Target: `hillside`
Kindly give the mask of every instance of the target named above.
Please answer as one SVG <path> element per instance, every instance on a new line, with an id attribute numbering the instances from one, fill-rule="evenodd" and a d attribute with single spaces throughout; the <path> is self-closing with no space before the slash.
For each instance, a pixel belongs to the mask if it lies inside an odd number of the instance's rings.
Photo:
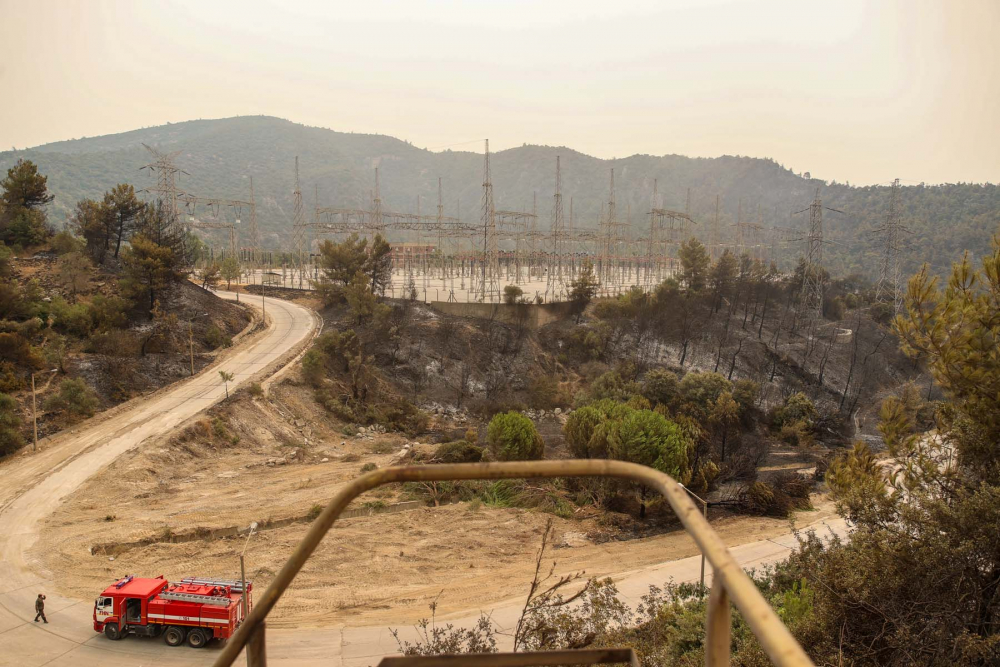
<path id="1" fill-rule="evenodd" d="M 430 152 L 388 136 L 341 133 L 269 117 L 238 117 L 219 120 L 198 120 L 100 137 L 58 142 L 26 150 L 0 152 L 0 168 L 6 169 L 20 157 L 36 162 L 56 197 L 50 208 L 50 220 L 61 225 L 79 198 L 97 197 L 120 181 L 134 183 L 138 189 L 153 184 L 153 176 L 139 169 L 150 160 L 141 143 L 180 153 L 176 163 L 187 172 L 179 179 L 181 188 L 202 196 L 247 198 L 253 176 L 264 246 L 278 250 L 286 240 L 291 218 L 294 156 L 300 156 L 301 182 L 309 211 L 316 189 L 322 205 L 357 207 L 369 200 L 374 166 L 381 165 L 384 207 L 414 212 L 420 196 L 424 213 L 436 210 L 438 176 L 443 179 L 445 214 L 477 219 L 481 194 L 482 154 L 463 151 Z M 826 263 L 834 273 L 859 272 L 871 276 L 877 265 L 876 253 L 868 248 L 872 228 L 879 226 L 888 202 L 888 186 L 857 187 L 805 178 L 769 159 L 727 156 L 712 158 L 637 155 L 615 160 L 597 159 L 565 148 L 525 146 L 496 153 L 491 160 L 497 208 L 530 210 L 534 191 L 542 226 L 548 223 L 554 182 L 555 156 L 562 156 L 564 196 L 572 197 L 577 227 L 596 226 L 602 202 L 607 200 L 609 168 L 616 169 L 619 212 L 639 224 L 650 204 L 654 178 L 664 207 L 684 209 L 687 189 L 691 188 L 691 211 L 696 220 L 706 223 L 714 216 L 715 196 L 720 195 L 723 234 L 731 233 L 741 198 L 745 217 L 755 219 L 760 205 L 764 224 L 804 228 L 807 216 L 790 214 L 807 206 L 817 187 L 825 203 L 846 213 L 826 216 L 827 238 L 836 242 L 825 250 Z M 903 271 L 910 274 L 924 260 L 941 273 L 966 249 L 981 255 L 1000 222 L 1000 192 L 995 185 L 949 184 L 934 186 L 903 184 L 902 197 L 905 223 L 910 230 Z"/>

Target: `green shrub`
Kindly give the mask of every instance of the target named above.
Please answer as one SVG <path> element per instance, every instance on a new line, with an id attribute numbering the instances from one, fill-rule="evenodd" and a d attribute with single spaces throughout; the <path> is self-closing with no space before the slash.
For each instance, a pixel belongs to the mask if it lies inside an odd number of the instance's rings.
<path id="1" fill-rule="evenodd" d="M 797 422 L 783 423 L 779 431 L 779 439 L 788 444 L 794 446 L 808 446 L 812 444 L 814 440 L 812 430 L 806 422 L 802 421 L 795 421 Z"/>
<path id="2" fill-rule="evenodd" d="M 680 409 L 693 417 L 703 424 L 708 422 L 709 415 L 720 394 L 724 392 L 732 392 L 732 384 L 723 376 L 717 373 L 709 372 L 689 372 L 678 384 Z"/>
<path id="3" fill-rule="evenodd" d="M 314 504 L 310 509 L 306 515 L 306 518 L 311 521 L 316 519 L 323 511 L 323 506 L 318 504 Z"/>
<path id="4" fill-rule="evenodd" d="M 487 429 L 487 441 L 494 458 L 501 461 L 524 460 L 534 460 L 541 459 L 544 454 L 544 443 L 531 420 L 522 414 L 515 412 L 508 412 L 495 415 L 491 420 Z"/>
<path id="5" fill-rule="evenodd" d="M 642 394 L 653 406 L 660 405 L 670 406 L 675 402 L 679 391 L 679 380 L 676 374 L 666 369 L 658 368 L 649 371 L 644 378 L 642 384 Z"/>
<path id="6" fill-rule="evenodd" d="M 13 453 L 23 446 L 24 441 L 20 432 L 21 422 L 17 401 L 6 393 L 0 393 L 0 456 L 5 456 Z"/>
<path id="7" fill-rule="evenodd" d="M 817 411 L 812 401 L 803 392 L 798 392 L 789 396 L 781 407 L 775 409 L 772 418 L 772 422 L 775 427 L 781 429 L 784 425 L 800 422 L 808 428 L 812 428 L 817 416 Z"/>
<path id="8" fill-rule="evenodd" d="M 9 361 L 4 361 L 0 363 L 0 391 L 5 393 L 20 390 L 26 386 L 25 379 L 17 373 L 15 365 Z"/>
<path id="9" fill-rule="evenodd" d="M 377 469 L 377 465 L 373 462 L 367 462 L 361 466 L 360 471 L 362 473 L 366 473 L 371 472 Z"/>
<path id="10" fill-rule="evenodd" d="M 563 430 L 567 442 L 574 456 L 578 458 L 606 458 L 608 454 L 606 449 L 607 439 L 602 436 L 595 438 L 598 430 L 606 421 L 623 418 L 631 408 L 622 403 L 610 400 L 603 400 L 573 411 L 569 416 Z"/>
<path id="11" fill-rule="evenodd" d="M 326 374 L 326 370 L 325 366 L 326 362 L 325 355 L 319 350 L 314 348 L 307 351 L 302 359 L 302 366 L 303 374 L 307 382 L 312 385 L 317 387 L 321 384 Z"/>
<path id="12" fill-rule="evenodd" d="M 484 449 L 465 441 L 456 441 L 440 444 L 436 450 L 434 456 L 435 461 L 443 463 L 472 463 L 483 461 Z"/>
<path id="13" fill-rule="evenodd" d="M 82 378 L 66 378 L 60 384 L 58 392 L 45 401 L 44 406 L 46 410 L 63 412 L 73 417 L 80 418 L 89 417 L 94 414 L 99 404 L 99 400 L 96 394 L 86 383 Z"/>
<path id="14" fill-rule="evenodd" d="M 122 298 L 115 296 L 106 296 L 98 294 L 94 296 L 89 305 L 89 314 L 92 329 L 103 332 L 123 328 L 127 325 L 127 317 L 128 303 Z"/>
<path id="15" fill-rule="evenodd" d="M 208 327 L 205 334 L 205 341 L 212 349 L 227 348 L 232 345 L 232 338 L 217 326 L 213 324 Z"/>
<path id="16" fill-rule="evenodd" d="M 62 297 L 55 297 L 50 304 L 50 315 L 54 328 L 58 331 L 81 338 L 85 338 L 89 335 L 91 328 L 91 315 L 89 307 L 81 303 L 69 305 Z"/>
<path id="17" fill-rule="evenodd" d="M 67 230 L 63 230 L 53 236 L 51 243 L 52 249 L 59 255 L 64 255 L 73 252 L 82 252 L 86 244 Z"/>
<path id="18" fill-rule="evenodd" d="M 592 401 L 607 399 L 624 402 L 637 395 L 641 395 L 643 389 L 639 383 L 625 378 L 620 370 L 613 370 L 605 373 L 596 379 L 591 386 L 588 393 L 589 397 Z"/>
<path id="19" fill-rule="evenodd" d="M 502 508 L 511 507 L 515 505 L 518 493 L 516 484 L 510 480 L 497 480 L 487 484 L 479 493 L 479 497 L 484 505 L 496 508 Z"/>
<path id="20" fill-rule="evenodd" d="M 752 380 L 748 379 L 740 379 L 733 383 L 732 396 L 739 406 L 741 414 L 745 414 L 754 407 L 760 395 L 760 386 Z"/>
<path id="21" fill-rule="evenodd" d="M 7 361 L 18 367 L 37 370 L 44 367 L 44 359 L 37 349 L 32 346 L 28 340 L 18 333 L 0 333 L 0 361 Z"/>
<path id="22" fill-rule="evenodd" d="M 251 396 L 258 398 L 263 397 L 264 393 L 262 386 L 259 382 L 254 382 L 249 385 L 248 390 Z"/>
<path id="23" fill-rule="evenodd" d="M 544 374 L 540 374 L 531 378 L 528 385 L 528 390 L 529 400 L 532 406 L 536 408 L 548 410 L 560 407 L 565 406 L 567 402 L 560 389 L 559 384 L 555 377 Z"/>
<path id="24" fill-rule="evenodd" d="M 869 313 L 872 320 L 882 325 L 888 326 L 892 322 L 894 315 L 893 305 L 886 303 L 878 303 L 871 306 Z"/>

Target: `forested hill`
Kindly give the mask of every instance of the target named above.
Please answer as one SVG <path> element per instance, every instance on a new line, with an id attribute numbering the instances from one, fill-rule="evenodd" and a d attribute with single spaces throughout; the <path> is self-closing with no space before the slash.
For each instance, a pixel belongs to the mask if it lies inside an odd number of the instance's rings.
<path id="1" fill-rule="evenodd" d="M 219 120 L 200 120 L 137 130 L 121 134 L 52 143 L 31 149 L 0 153 L 0 166 L 5 170 L 20 157 L 37 162 L 56 198 L 50 209 L 50 220 L 62 224 L 79 198 L 99 196 L 118 182 L 132 182 L 138 189 L 153 184 L 154 176 L 139 169 L 151 160 L 142 142 L 166 152 L 181 151 L 175 162 L 185 171 L 178 183 L 183 190 L 202 196 L 247 199 L 253 177 L 265 247 L 279 248 L 290 239 L 294 157 L 298 155 L 307 211 L 311 210 L 316 188 L 321 206 L 364 207 L 373 186 L 373 167 L 380 166 L 383 207 L 415 213 L 419 196 L 422 213 L 436 213 L 438 177 L 442 177 L 445 213 L 471 221 L 479 219 L 483 154 L 461 151 L 430 152 L 388 136 L 341 133 L 269 117 L 239 117 Z M 824 215 L 826 235 L 832 242 L 824 251 L 826 264 L 835 275 L 855 270 L 871 276 L 877 264 L 872 231 L 884 219 L 889 197 L 889 186 L 858 187 L 805 178 L 769 159 L 741 157 L 698 158 L 640 155 L 604 161 L 566 148 L 525 146 L 493 154 L 491 162 L 497 209 L 531 210 L 534 192 L 541 226 L 547 225 L 552 205 L 556 155 L 561 155 L 566 215 L 572 198 L 576 227 L 596 227 L 602 204 L 608 199 L 609 168 L 615 168 L 619 216 L 643 225 L 656 179 L 662 207 L 684 210 L 688 187 L 691 191 L 691 214 L 705 228 L 714 215 L 716 195 L 720 196 L 722 234 L 731 234 L 741 200 L 745 219 L 757 220 L 759 205 L 763 224 L 806 229 L 807 214 L 791 215 L 807 207 L 818 187 L 824 204 L 844 212 Z M 909 272 L 926 260 L 940 273 L 966 249 L 981 255 L 1000 224 L 1000 193 L 995 185 L 952 184 L 933 186 L 905 184 L 902 190 L 903 218 L 908 228 L 905 271 Z"/>

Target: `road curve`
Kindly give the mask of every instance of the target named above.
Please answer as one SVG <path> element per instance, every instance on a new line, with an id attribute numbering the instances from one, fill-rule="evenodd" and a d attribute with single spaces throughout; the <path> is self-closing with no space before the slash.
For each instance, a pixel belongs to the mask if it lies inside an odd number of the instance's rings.
<path id="1" fill-rule="evenodd" d="M 192 378 L 162 389 L 150 396 L 112 410 L 59 435 L 37 453 L 15 457 L 0 468 L 0 665 L 85 664 L 90 661 L 73 655 L 98 636 L 80 620 L 89 615 L 90 603 L 47 596 L 48 625 L 32 623 L 32 603 L 36 593 L 50 588 L 44 575 L 35 574 L 25 556 L 36 540 L 40 522 L 58 507 L 61 501 L 122 454 L 153 437 L 168 432 L 182 422 L 226 398 L 226 386 L 220 381 L 219 370 L 233 374 L 229 391 L 253 379 L 261 379 L 275 371 L 318 330 L 319 318 L 313 311 L 290 302 L 243 295 L 255 307 L 265 306 L 268 323 L 266 331 Z M 140 645 L 120 642 L 114 652 L 130 653 Z M 127 664 L 149 663 L 140 654 Z M 220 292 L 220 296 L 233 301 L 234 293 Z M 106 663 L 108 656 L 105 652 L 100 662 Z"/>
<path id="2" fill-rule="evenodd" d="M 287 302 L 266 299 L 266 308 L 271 325 L 267 333 L 191 380 L 173 385 L 106 418 L 98 417 L 57 438 L 36 455 L 19 457 L 0 468 L 0 666 L 53 667 L 152 665 L 160 666 L 211 665 L 218 651 L 217 642 L 203 650 L 167 647 L 160 639 L 129 638 L 115 643 L 93 632 L 91 622 L 92 600 L 66 599 L 47 593 L 48 625 L 32 623 L 34 597 L 38 592 L 51 590 L 50 579 L 25 557 L 36 538 L 40 522 L 81 484 L 130 449 L 220 401 L 225 395 L 217 370 L 227 370 L 237 378 L 229 389 L 267 371 L 316 330 L 317 320 L 311 311 Z M 269 665 L 363 666 L 376 664 L 381 656 L 396 652 L 396 644 L 386 627 L 338 627 L 268 631 L 267 644 Z M 624 600 L 635 606 L 650 584 L 662 585 L 665 581 L 698 581 L 700 557 L 695 556 L 614 575 Z M 791 534 L 731 547 L 731 554 L 746 568 L 756 567 L 784 559 L 797 540 Z M 502 627 L 513 627 L 524 600 L 508 600 L 484 609 Z M 847 529 L 842 519 L 803 527 L 843 535 Z M 475 622 L 479 609 L 439 619 L 461 626 Z M 404 626 L 400 635 L 413 638 L 412 629 Z"/>

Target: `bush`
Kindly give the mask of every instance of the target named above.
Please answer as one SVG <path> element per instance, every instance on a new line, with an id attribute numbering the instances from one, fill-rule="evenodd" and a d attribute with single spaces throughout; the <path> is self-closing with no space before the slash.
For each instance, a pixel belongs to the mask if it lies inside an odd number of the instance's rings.
<path id="1" fill-rule="evenodd" d="M 878 303 L 871 306 L 869 313 L 872 320 L 882 325 L 886 326 L 890 324 L 894 317 L 893 305 L 885 303 Z"/>
<path id="2" fill-rule="evenodd" d="M 529 381 L 528 390 L 529 400 L 532 406 L 536 408 L 548 410 L 564 406 L 568 403 L 560 389 L 558 381 L 550 375 L 536 375 Z"/>
<path id="3" fill-rule="evenodd" d="M 86 383 L 82 378 L 66 378 L 60 384 L 58 392 L 45 401 L 44 408 L 51 411 L 62 412 L 77 418 L 89 417 L 94 414 L 99 404 L 99 400 L 96 394 Z"/>
<path id="4" fill-rule="evenodd" d="M 817 411 L 812 401 L 803 392 L 798 392 L 789 396 L 781 407 L 775 409 L 772 418 L 772 424 L 779 429 L 786 425 L 801 422 L 807 429 L 811 429 L 817 417 Z"/>
<path id="5" fill-rule="evenodd" d="M 98 294 L 94 296 L 89 305 L 89 314 L 92 328 L 98 331 L 105 332 L 125 327 L 127 323 L 127 317 L 128 303 L 123 299 L 116 296 L 106 296 Z"/>
<path id="6" fill-rule="evenodd" d="M 643 380 L 641 394 L 654 406 L 659 405 L 671 406 L 678 396 L 679 388 L 679 380 L 676 374 L 666 369 L 658 368 L 649 371 Z"/>
<path id="7" fill-rule="evenodd" d="M 603 400 L 573 411 L 568 418 L 563 430 L 567 442 L 575 458 L 606 458 L 608 454 L 606 447 L 607 441 L 606 437 L 595 437 L 599 428 L 608 420 L 616 420 L 625 416 L 630 409 L 625 404 L 609 400 Z"/>
<path id="8" fill-rule="evenodd" d="M 0 393 L 0 456 L 6 456 L 12 454 L 24 445 L 24 441 L 20 432 L 21 422 L 17 401 L 6 393 Z"/>
<path id="9" fill-rule="evenodd" d="M 642 388 L 637 381 L 628 380 L 622 375 L 621 371 L 616 369 L 605 373 L 596 379 L 591 386 L 588 393 L 589 400 L 594 401 L 605 399 L 623 402 L 627 401 L 634 396 L 641 395 Z"/>
<path id="10" fill-rule="evenodd" d="M 87 305 L 81 303 L 70 305 L 61 297 L 55 297 L 50 304 L 50 316 L 53 321 L 53 327 L 58 331 L 81 338 L 85 338 L 89 335 L 91 328 L 91 313 Z"/>
<path id="11" fill-rule="evenodd" d="M 473 463 L 483 461 L 484 449 L 465 441 L 454 441 L 456 442 L 443 443 L 437 448 L 433 457 L 435 461 L 443 463 Z"/>
<path id="12" fill-rule="evenodd" d="M 252 382 L 249 387 L 248 390 L 251 396 L 258 398 L 263 397 L 264 393 L 262 386 L 259 382 Z"/>
<path id="13" fill-rule="evenodd" d="M 232 345 L 232 338 L 217 326 L 213 324 L 208 327 L 205 334 L 205 341 L 212 349 L 227 348 Z"/>
<path id="14" fill-rule="evenodd" d="M 0 333 L 0 361 L 7 361 L 19 367 L 38 370 L 44 367 L 44 360 L 41 354 L 24 337 L 17 333 Z"/>
<path id="15" fill-rule="evenodd" d="M 680 409 L 696 419 L 703 424 L 707 423 L 709 415 L 720 394 L 724 392 L 732 392 L 732 384 L 723 376 L 717 373 L 709 372 L 690 372 L 679 382 Z"/>
<path id="16" fill-rule="evenodd" d="M 96 333 L 91 336 L 86 351 L 111 357 L 136 357 L 140 354 L 141 344 L 136 334 L 122 329 L 113 329 L 108 331 Z"/>
<path id="17" fill-rule="evenodd" d="M 5 393 L 20 390 L 26 386 L 25 380 L 17 373 L 15 365 L 7 360 L 0 363 L 0 391 Z"/>
<path id="18" fill-rule="evenodd" d="M 325 357 L 320 350 L 314 348 L 307 351 L 302 359 L 302 366 L 303 374 L 307 382 L 315 387 L 320 385 L 325 377 L 326 372 L 325 363 Z"/>
<path id="19" fill-rule="evenodd" d="M 814 440 L 812 430 L 806 422 L 802 421 L 791 422 L 782 425 L 779 431 L 779 439 L 788 444 L 794 446 L 808 446 L 812 444 Z"/>
<path id="20" fill-rule="evenodd" d="M 53 236 L 51 243 L 52 249 L 59 255 L 64 255 L 73 252 L 82 252 L 86 244 L 67 230 L 63 230 Z"/>
<path id="21" fill-rule="evenodd" d="M 490 421 L 487 431 L 487 441 L 494 458 L 501 461 L 524 460 L 537 460 L 542 458 L 544 454 L 544 443 L 538 433 L 532 421 L 522 414 L 515 412 L 508 412 L 495 415 Z"/>
<path id="22" fill-rule="evenodd" d="M 738 499 L 739 506 L 748 513 L 783 518 L 787 517 L 793 510 L 812 508 L 809 496 L 811 486 L 810 482 L 794 472 L 783 472 L 777 474 L 768 481 L 758 481 L 750 483 L 740 491 Z"/>
<path id="23" fill-rule="evenodd" d="M 371 472 L 377 469 L 377 465 L 373 462 L 367 462 L 361 466 L 360 471 L 362 473 L 366 473 Z"/>

